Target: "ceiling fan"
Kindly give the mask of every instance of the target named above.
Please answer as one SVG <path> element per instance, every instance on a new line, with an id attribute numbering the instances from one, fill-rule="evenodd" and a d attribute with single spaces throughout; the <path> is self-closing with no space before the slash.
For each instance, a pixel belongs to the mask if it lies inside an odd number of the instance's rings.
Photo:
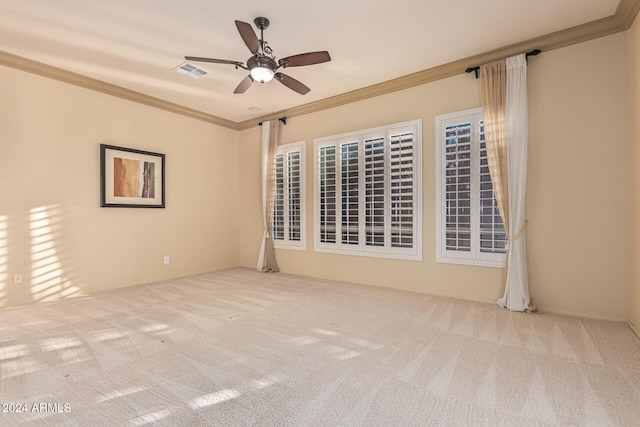
<path id="1" fill-rule="evenodd" d="M 235 90 L 236 94 L 244 93 L 255 80 L 264 83 L 275 79 L 289 88 L 303 95 L 309 92 L 310 88 L 299 81 L 277 70 L 282 68 L 311 65 L 331 61 L 330 54 L 326 51 L 308 52 L 287 57 L 277 60 L 271 48 L 264 40 L 263 33 L 270 25 L 270 21 L 264 17 L 258 17 L 253 21 L 260 32 L 259 40 L 250 24 L 236 20 L 235 23 L 241 37 L 253 56 L 248 59 L 245 66 L 243 62 L 228 60 L 189 56 L 185 56 L 185 60 L 234 65 L 236 69 L 240 68 L 250 71 L 249 75 L 242 80 Z"/>

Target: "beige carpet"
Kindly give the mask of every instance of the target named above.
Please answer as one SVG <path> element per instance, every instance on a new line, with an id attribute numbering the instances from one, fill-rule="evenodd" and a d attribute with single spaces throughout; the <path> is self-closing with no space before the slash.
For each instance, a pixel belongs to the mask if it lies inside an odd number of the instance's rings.
<path id="1" fill-rule="evenodd" d="M 0 400 L 5 410 L 27 409 L 21 413 L 0 413 L 0 425 L 127 426 L 153 425 L 182 426 L 526 426 L 549 425 L 574 426 L 640 426 L 640 341 L 624 323 L 590 320 L 548 314 L 538 315 L 511 313 L 497 306 L 283 274 L 261 274 L 248 269 L 233 269 L 61 301 L 0 310 Z"/>

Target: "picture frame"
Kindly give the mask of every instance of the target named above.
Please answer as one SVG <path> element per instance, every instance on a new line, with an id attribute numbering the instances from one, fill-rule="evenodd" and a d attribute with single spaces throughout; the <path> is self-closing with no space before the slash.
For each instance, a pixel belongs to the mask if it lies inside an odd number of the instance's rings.
<path id="1" fill-rule="evenodd" d="M 101 194 L 100 207 L 137 208 L 165 208 L 165 154 L 158 153 L 104 144 L 100 144 L 100 176 Z"/>

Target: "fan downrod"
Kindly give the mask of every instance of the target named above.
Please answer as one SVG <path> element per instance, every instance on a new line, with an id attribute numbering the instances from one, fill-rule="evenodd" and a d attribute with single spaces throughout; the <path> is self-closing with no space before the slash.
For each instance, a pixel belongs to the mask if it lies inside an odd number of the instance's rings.
<path id="1" fill-rule="evenodd" d="M 267 18 L 263 17 L 258 17 L 254 19 L 254 22 L 257 28 L 261 30 L 264 30 L 268 28 L 270 24 L 270 22 Z"/>

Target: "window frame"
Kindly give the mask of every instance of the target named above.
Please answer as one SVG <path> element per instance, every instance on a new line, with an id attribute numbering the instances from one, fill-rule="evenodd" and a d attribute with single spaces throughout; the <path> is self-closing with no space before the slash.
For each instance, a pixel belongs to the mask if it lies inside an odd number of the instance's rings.
<path id="1" fill-rule="evenodd" d="M 479 127 L 483 116 L 483 111 L 482 107 L 436 116 L 435 121 L 435 185 L 436 201 L 435 205 L 436 213 L 436 262 L 501 268 L 505 268 L 506 253 L 486 252 L 481 251 L 480 204 L 481 191 L 480 184 L 480 176 L 481 144 Z M 471 190 L 471 248 L 469 252 L 463 251 L 447 250 L 445 199 L 446 190 L 445 145 L 446 134 L 445 129 L 451 123 L 462 123 L 469 121 L 478 127 L 472 136 L 471 149 L 471 186 L 478 190 Z"/>
<path id="2" fill-rule="evenodd" d="M 284 239 L 275 239 L 274 225 L 272 221 L 271 228 L 272 241 L 274 249 L 298 250 L 302 251 L 306 250 L 306 157 L 305 153 L 306 141 L 300 141 L 298 142 L 284 144 L 277 147 L 274 158 L 274 175 L 276 172 L 276 160 L 279 155 L 283 155 L 283 178 L 284 218 Z M 299 152 L 300 160 L 300 240 L 292 240 L 289 233 L 290 213 L 289 192 L 285 191 L 288 187 L 289 177 L 288 179 L 290 164 L 287 160 L 289 154 Z M 277 180 L 277 177 L 274 177 L 274 210 L 274 222 L 276 217 Z"/>
<path id="3" fill-rule="evenodd" d="M 422 119 L 314 139 L 314 248 L 315 252 L 422 261 Z M 392 136 L 406 135 L 410 133 L 413 135 L 412 144 L 412 241 L 412 248 L 392 246 L 391 227 L 391 186 L 390 182 L 392 173 L 390 160 L 392 156 L 390 149 Z M 366 219 L 376 214 L 367 214 L 365 162 L 365 141 L 373 141 L 380 137 L 384 138 L 385 163 L 384 168 L 385 193 L 384 200 L 384 246 L 367 245 Z M 340 171 L 340 146 L 358 142 L 358 244 L 346 244 L 341 242 L 342 218 L 341 212 L 342 206 Z M 321 241 L 321 190 L 320 175 L 321 149 L 335 147 L 336 180 L 335 185 L 335 242 L 331 243 Z M 401 228 L 396 227 L 393 232 L 397 234 Z M 369 231 L 370 236 L 375 234 Z M 402 214 L 396 214 L 396 218 Z"/>

